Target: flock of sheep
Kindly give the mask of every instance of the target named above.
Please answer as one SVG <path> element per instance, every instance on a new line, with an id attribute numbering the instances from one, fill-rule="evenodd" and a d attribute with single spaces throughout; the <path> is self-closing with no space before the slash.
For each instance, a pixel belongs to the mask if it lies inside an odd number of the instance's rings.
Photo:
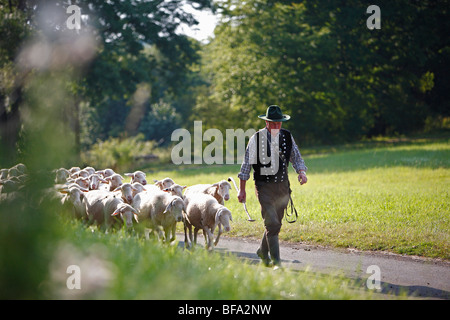
<path id="1" fill-rule="evenodd" d="M 145 232 L 146 239 L 152 233 L 167 242 L 175 240 L 176 223 L 180 222 L 184 223 L 185 241 L 186 248 L 196 243 L 198 230 L 202 230 L 205 238 L 206 248 L 210 250 L 217 244 L 223 229 L 228 232 L 232 218 L 231 212 L 224 205 L 224 201 L 229 200 L 231 186 L 229 182 L 225 180 L 212 184 L 199 184 L 188 187 L 178 185 L 170 177 L 162 180 L 154 180 L 154 185 L 148 185 L 145 173 L 138 171 L 123 174 L 132 178 L 130 183 L 123 183 L 124 177 L 111 169 L 97 170 L 91 167 L 73 167 L 69 169 L 62 168 L 52 171 L 55 175 L 55 185 L 47 191 L 47 196 L 56 198 L 70 211 L 74 218 L 86 221 L 88 225 L 96 224 L 106 230 L 112 227 L 124 225 L 128 228 L 137 227 L 134 229 Z M 18 164 L 10 169 L 0 169 L 0 204 L 4 200 L 19 193 L 27 179 L 26 168 L 24 164 Z M 218 227 L 218 235 L 214 241 L 214 231 Z M 191 232 L 194 226 L 194 238 Z"/>

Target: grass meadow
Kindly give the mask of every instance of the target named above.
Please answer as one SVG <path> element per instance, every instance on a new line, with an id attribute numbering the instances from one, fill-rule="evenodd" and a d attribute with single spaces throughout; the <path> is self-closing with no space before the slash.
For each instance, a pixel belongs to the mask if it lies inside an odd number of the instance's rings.
<path id="1" fill-rule="evenodd" d="M 105 233 L 96 227 L 88 227 L 81 222 L 59 215 L 60 207 L 52 201 L 39 203 L 39 194 L 34 193 L 33 178 L 25 191 L 27 196 L 0 206 L 0 257 L 0 298 L 5 299 L 256 299 L 368 299 L 379 298 L 375 293 L 365 289 L 363 283 L 333 275 L 318 274 L 311 271 L 299 272 L 286 269 L 274 270 L 240 259 L 230 254 L 207 252 L 200 246 L 187 251 L 176 244 L 170 245 L 148 240 L 122 229 Z M 308 169 L 308 183 L 300 187 L 292 171 L 290 177 L 295 205 L 299 213 L 298 222 L 291 224 L 284 222 L 280 236 L 285 241 L 364 250 L 385 250 L 397 253 L 449 259 L 449 185 L 450 179 L 448 139 L 434 140 L 418 140 L 393 143 L 384 141 L 340 147 L 302 150 Z M 221 166 L 178 166 L 162 170 L 160 166 L 146 169 L 148 180 L 170 177 L 180 184 L 213 183 L 231 176 L 236 177 L 240 165 Z M 233 189 L 231 199 L 225 204 L 233 213 L 232 231 L 227 235 L 261 238 L 263 225 L 254 191 L 253 181 L 247 183 L 247 204 L 255 223 L 249 223 Z M 77 266 L 81 272 L 81 290 L 68 290 L 71 280 L 70 266 Z"/>
<path id="2" fill-rule="evenodd" d="M 299 215 L 297 223 L 289 224 L 284 220 L 280 235 L 281 240 L 344 248 L 355 248 L 361 250 L 383 250 L 401 254 L 450 259 L 450 145 L 448 139 L 432 140 L 418 139 L 396 142 L 382 141 L 363 144 L 329 148 L 302 150 L 308 170 L 308 183 L 302 186 L 297 182 L 295 172 L 291 169 L 290 176 L 291 186 L 294 203 Z M 233 187 L 231 200 L 225 204 L 233 212 L 232 236 L 240 236 L 260 238 L 264 229 L 258 203 L 255 194 L 253 181 L 247 182 L 247 206 L 256 223 L 248 223 L 242 205 L 237 200 L 237 194 Z M 156 179 L 171 177 L 179 184 L 212 183 L 231 176 L 238 180 L 236 176 L 239 171 L 239 165 L 231 165 L 177 170 L 162 172 L 149 172 L 148 177 L 154 175 Z"/>

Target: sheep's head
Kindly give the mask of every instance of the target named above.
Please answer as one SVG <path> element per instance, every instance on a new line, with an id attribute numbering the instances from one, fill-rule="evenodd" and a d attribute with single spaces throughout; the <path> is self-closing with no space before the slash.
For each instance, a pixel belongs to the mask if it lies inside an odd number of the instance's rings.
<path id="1" fill-rule="evenodd" d="M 143 185 L 145 185 L 147 184 L 146 177 L 145 173 L 141 171 L 136 171 L 133 173 L 125 173 L 126 177 L 127 176 L 133 177 L 131 179 L 131 183 L 139 182 L 140 183 Z"/>
<path id="2" fill-rule="evenodd" d="M 118 191 L 120 190 L 122 194 L 122 198 L 126 203 L 131 204 L 133 200 L 133 191 L 136 191 L 136 187 L 135 189 L 130 183 L 125 183 L 113 190 L 113 192 Z"/>
<path id="3" fill-rule="evenodd" d="M 182 190 L 186 188 L 188 186 L 181 186 L 177 184 L 170 185 L 172 186 L 163 189 L 163 191 L 168 192 L 175 196 L 180 196 L 178 197 L 182 198 Z"/>
<path id="4" fill-rule="evenodd" d="M 217 193 L 226 201 L 228 201 L 230 198 L 230 194 L 229 194 L 231 187 L 230 183 L 224 180 L 220 181 L 220 182 L 213 184 L 213 186 L 217 186 Z"/>
<path id="5" fill-rule="evenodd" d="M 148 190 L 141 184 L 142 183 L 136 182 L 132 184 L 133 190 L 133 196 L 134 196 L 139 193 L 143 191 L 144 191 Z"/>
<path id="6" fill-rule="evenodd" d="M 80 187 L 84 188 L 89 189 L 89 182 L 90 184 L 89 178 L 79 177 L 75 179 L 75 183 L 79 185 Z"/>
<path id="7" fill-rule="evenodd" d="M 133 216 L 137 223 L 138 221 L 138 211 L 135 209 L 130 205 L 122 202 L 112 214 L 112 216 L 120 215 L 121 219 L 125 222 L 127 228 L 131 228 L 133 225 L 133 221 L 132 223 Z"/>
<path id="8" fill-rule="evenodd" d="M 64 168 L 60 168 L 60 169 L 55 170 L 56 175 L 55 179 L 55 183 L 58 184 L 67 182 L 67 178 L 71 177 L 70 176 L 70 172 L 68 170 Z"/>
<path id="9" fill-rule="evenodd" d="M 100 182 L 102 182 L 106 183 L 107 181 L 102 178 L 101 178 L 99 174 L 91 174 L 89 177 L 89 188 L 92 190 L 98 190 L 98 188 L 100 184 Z"/>
<path id="10" fill-rule="evenodd" d="M 184 209 L 184 204 L 183 200 L 179 197 L 178 196 L 174 196 L 168 205 L 163 213 L 166 214 L 168 213 L 172 214 L 176 222 L 181 222 L 183 218 L 183 216 L 182 212 Z"/>
<path id="11" fill-rule="evenodd" d="M 167 178 L 160 180 L 159 181 L 154 179 L 155 184 L 159 189 L 163 190 L 172 186 L 176 184 L 175 183 L 172 179 L 167 177 Z"/>
<path id="12" fill-rule="evenodd" d="M 114 189 L 121 186 L 123 183 L 121 182 L 125 179 L 119 174 L 114 173 L 114 174 L 105 178 L 106 181 L 110 182 L 111 189 Z"/>
<path id="13" fill-rule="evenodd" d="M 70 201 L 75 205 L 81 205 L 81 202 L 84 197 L 83 191 L 81 189 L 74 187 L 72 187 L 68 189 L 68 194 L 70 198 Z M 86 190 L 88 189 L 83 189 Z M 86 192 L 85 190 L 84 192 Z"/>
<path id="14" fill-rule="evenodd" d="M 224 226 L 224 230 L 228 233 L 231 229 L 230 225 L 230 221 L 232 221 L 232 217 L 231 213 L 227 208 L 223 207 L 223 208 L 218 209 L 216 213 L 215 220 L 216 224 L 220 223 Z"/>

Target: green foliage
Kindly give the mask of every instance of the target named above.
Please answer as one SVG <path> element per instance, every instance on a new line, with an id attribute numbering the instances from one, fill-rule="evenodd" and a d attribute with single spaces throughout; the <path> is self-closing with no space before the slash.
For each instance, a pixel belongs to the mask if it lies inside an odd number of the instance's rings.
<path id="1" fill-rule="evenodd" d="M 135 299 L 214 300 L 219 299 L 223 300 L 322 299 L 373 299 L 371 292 L 355 289 L 355 282 L 341 277 L 313 273 L 309 271 L 303 272 L 292 272 L 286 269 L 277 271 L 248 263 L 228 254 L 209 252 L 201 248 L 189 251 L 174 245 L 166 245 L 150 240 L 146 241 L 121 230 L 106 234 L 94 228 L 88 228 L 76 222 L 64 222 L 60 224 L 68 238 L 59 249 L 55 251 L 55 262 L 51 266 L 49 280 L 43 291 L 44 297 L 63 299 Z M 67 264 L 80 264 L 82 285 L 81 290 L 66 290 L 66 282 L 68 275 L 64 274 Z M 94 267 L 97 278 L 87 276 Z"/>
<path id="2" fill-rule="evenodd" d="M 279 104 L 287 114 L 292 115 L 294 120 L 285 124 L 302 141 L 310 144 L 319 142 L 330 144 L 383 134 L 403 133 L 422 129 L 427 115 L 435 117 L 436 113 L 446 115 L 449 109 L 447 95 L 442 89 L 449 81 L 442 71 L 449 66 L 447 34 L 450 26 L 443 14 L 448 11 L 448 1 L 438 3 L 401 1 L 377 3 L 381 8 L 381 30 L 368 30 L 366 26 L 367 5 L 358 1 L 341 2 L 337 1 L 271 1 L 251 0 L 246 2 L 230 0 L 219 3 L 224 17 L 215 32 L 216 38 L 205 48 L 204 69 L 211 81 L 211 89 L 206 97 L 200 97 L 197 110 L 209 114 L 213 110 L 218 113 L 227 112 L 233 120 L 235 127 L 261 126 L 256 116 L 263 113 L 269 104 Z M 221 129 L 224 125 L 221 119 L 212 124 Z"/>
<path id="3" fill-rule="evenodd" d="M 180 117 L 175 110 L 170 104 L 165 102 L 161 100 L 161 101 L 152 105 L 150 111 L 146 115 L 141 123 L 140 128 L 140 132 L 144 133 L 146 139 L 156 141 L 160 145 L 166 145 L 170 142 L 170 138 L 171 134 L 175 129 L 179 128 L 180 122 Z"/>
<path id="4" fill-rule="evenodd" d="M 144 157 L 152 155 L 155 145 L 155 143 L 151 141 L 145 141 L 142 133 L 136 136 L 127 138 L 110 138 L 104 141 L 98 141 L 93 145 L 89 151 L 83 153 L 81 158 L 83 162 L 97 168 L 111 168 L 117 172 L 123 172 L 127 170 L 131 170 L 140 166 L 144 163 Z"/>

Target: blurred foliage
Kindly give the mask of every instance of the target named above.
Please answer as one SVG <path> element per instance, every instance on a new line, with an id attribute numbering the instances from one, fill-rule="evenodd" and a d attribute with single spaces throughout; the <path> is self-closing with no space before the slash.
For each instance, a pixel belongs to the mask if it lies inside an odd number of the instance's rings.
<path id="1" fill-rule="evenodd" d="M 169 1 L 109 2 L 97 0 L 87 1 L 66 1 L 62 0 L 40 1 L 19 0 L 0 3 L 0 28 L 1 32 L 0 71 L 0 121 L 1 161 L 10 165 L 15 163 L 19 155 L 17 148 L 23 129 L 21 106 L 28 76 L 32 76 L 33 68 L 47 67 L 56 60 L 64 61 L 60 52 L 55 52 L 55 57 L 49 55 L 48 44 L 73 44 L 73 58 L 79 60 L 75 67 L 69 63 L 65 66 L 68 71 L 76 71 L 78 77 L 64 80 L 72 99 L 73 103 L 60 105 L 67 130 L 73 133 L 75 151 L 79 155 L 82 148 L 87 148 L 98 139 L 105 140 L 111 137 L 117 137 L 124 133 L 130 136 L 138 135 L 140 125 L 144 118 L 161 99 L 169 102 L 182 117 L 187 117 L 195 103 L 193 87 L 202 82 L 197 72 L 192 71 L 192 65 L 199 62 L 199 52 L 200 44 L 176 31 L 180 23 L 192 26 L 198 23 L 192 14 L 185 11 L 186 4 L 200 10 L 213 7 L 210 0 Z M 25 44 L 33 40 L 38 44 L 35 49 L 36 56 L 31 67 L 20 71 L 18 55 Z M 69 31 L 65 24 L 69 16 L 65 11 L 69 4 L 78 6 L 81 11 L 81 29 Z M 149 132 L 157 132 L 146 128 L 145 134 L 149 139 L 161 141 L 161 136 L 149 136 Z M 142 91 L 143 87 L 146 92 L 143 100 L 136 101 L 135 96 Z"/>
<path id="2" fill-rule="evenodd" d="M 125 138 L 120 137 L 116 138 L 112 137 L 104 141 L 97 141 L 87 152 L 83 152 L 81 158 L 82 162 L 94 167 L 95 168 L 110 168 L 117 172 L 123 172 L 137 168 L 146 162 L 145 159 L 152 156 L 156 143 L 153 141 L 144 140 L 144 136 L 142 133 L 133 137 Z"/>
<path id="3" fill-rule="evenodd" d="M 64 237 L 57 215 L 61 210 L 61 204 L 50 188 L 55 181 L 51 170 L 63 166 L 80 165 L 79 153 L 83 120 L 94 128 L 101 128 L 101 123 L 90 120 L 94 116 L 114 115 L 114 108 L 99 109 L 110 104 L 133 109 L 137 90 L 145 83 L 152 83 L 148 101 L 138 99 L 138 107 L 157 103 L 168 91 L 174 97 L 177 90 L 183 90 L 183 76 L 189 65 L 197 56 L 189 39 L 175 32 L 177 26 L 182 22 L 192 25 L 196 23 L 195 18 L 181 9 L 181 3 L 193 4 L 200 8 L 210 6 L 210 1 L 144 1 L 140 2 L 70 1 L 57 0 L 51 1 L 0 1 L 0 168 L 8 168 L 20 161 L 28 167 L 27 180 L 19 193 L 0 194 L 0 299 L 44 299 L 50 277 L 50 266 Z M 155 143 L 143 141 L 143 134 L 127 139 L 109 140 L 112 165 L 117 169 L 134 162 L 137 155 L 150 153 Z M 70 4 L 79 5 L 82 13 L 81 30 L 68 30 L 66 7 Z M 104 137 L 123 132 L 112 125 Z M 126 123 L 127 117 L 116 115 L 110 118 L 119 118 Z M 60 271 L 66 276 L 66 264 Z M 155 50 L 150 55 L 144 48 Z M 91 144 L 98 137 L 90 136 Z M 102 153 L 100 143 L 95 149 Z"/>
<path id="4" fill-rule="evenodd" d="M 172 133 L 175 129 L 179 128 L 181 120 L 180 115 L 176 111 L 170 104 L 165 102 L 161 100 L 158 103 L 152 104 L 150 111 L 146 114 L 140 126 L 140 131 L 144 133 L 146 138 L 154 140 L 160 145 L 167 145 L 171 141 L 170 137 Z"/>

